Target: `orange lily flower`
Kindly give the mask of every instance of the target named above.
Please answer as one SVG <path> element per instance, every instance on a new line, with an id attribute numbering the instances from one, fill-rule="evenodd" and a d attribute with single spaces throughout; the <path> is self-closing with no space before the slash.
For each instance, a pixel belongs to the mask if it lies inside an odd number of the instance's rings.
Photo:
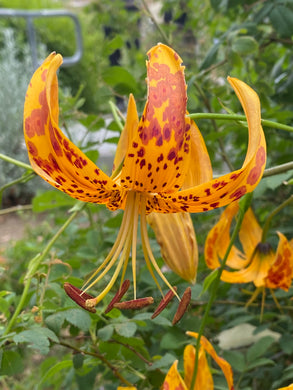
<path id="1" fill-rule="evenodd" d="M 143 250 L 146 263 L 150 272 L 161 292 L 161 287 L 154 274 L 154 270 L 179 300 L 181 300 L 158 266 L 152 252 L 147 233 L 146 216 L 152 212 L 166 213 L 187 212 L 202 212 L 229 204 L 254 189 L 260 180 L 264 169 L 266 158 L 266 145 L 261 123 L 259 98 L 256 93 L 244 83 L 234 78 L 228 78 L 240 101 L 247 117 L 249 136 L 247 153 L 242 167 L 233 172 L 197 185 L 195 179 L 209 162 L 202 136 L 194 123 L 186 114 L 186 87 L 181 58 L 171 48 L 159 43 L 148 52 L 147 73 L 148 97 L 141 119 L 139 121 L 134 98 L 131 94 L 129 99 L 125 129 L 120 139 L 114 163 L 114 172 L 111 178 L 91 161 L 63 134 L 58 125 L 58 84 L 56 72 L 62 63 L 62 55 L 52 53 L 36 71 L 32 78 L 27 91 L 24 108 L 24 133 L 32 168 L 46 181 L 58 189 L 81 201 L 104 204 L 111 210 L 124 209 L 122 224 L 115 243 L 109 254 L 101 265 L 87 281 L 81 290 L 71 285 L 65 285 L 66 292 L 81 306 L 90 311 L 95 311 L 94 307 L 110 291 L 121 272 L 120 290 L 116 299 L 120 299 L 128 287 L 123 282 L 130 253 L 132 254 L 132 267 L 134 290 L 134 301 L 136 301 L 136 241 L 138 221 L 140 215 L 141 237 Z M 116 267 L 106 287 L 95 297 L 85 293 L 105 276 L 115 264 Z M 152 302 L 152 297 L 130 304 L 132 308 L 141 307 Z M 198 148 L 203 150 L 201 164 L 192 155 Z"/>
<path id="2" fill-rule="evenodd" d="M 293 388 L 293 383 L 288 386 L 277 389 L 279 390 L 292 390 Z"/>
<path id="3" fill-rule="evenodd" d="M 212 375 L 206 357 L 206 352 L 212 357 L 222 370 L 225 376 L 229 389 L 230 390 L 234 390 L 232 369 L 229 363 L 222 358 L 218 356 L 211 343 L 203 336 L 201 336 L 197 375 L 195 384 L 193 390 L 214 390 L 214 385 Z M 163 385 L 162 390 L 175 390 L 179 389 L 184 390 L 190 390 L 194 367 L 196 348 L 192 345 L 187 345 L 184 350 L 184 380 L 181 376 L 177 369 L 178 360 L 174 362 L 166 376 Z M 190 336 L 197 338 L 199 333 L 191 332 L 185 332 Z"/>
<path id="4" fill-rule="evenodd" d="M 227 266 L 237 270 L 233 272 L 224 269 L 220 280 L 230 283 L 244 283 L 253 282 L 257 288 L 267 287 L 273 289 L 280 288 L 286 291 L 290 288 L 293 275 L 293 247 L 283 234 L 278 231 L 279 243 L 276 252 L 273 251 L 269 243 L 262 243 L 262 230 L 251 208 L 245 214 L 242 225 L 239 232 L 239 238 L 243 249 L 243 253 L 234 245 L 227 259 Z M 229 230 L 233 219 L 237 213 L 239 208 L 238 202 L 228 206 L 222 214 L 217 224 L 212 228 L 207 237 L 205 247 L 205 260 L 208 267 L 214 269 L 220 266 L 220 259 L 222 259 L 227 249 L 230 239 Z"/>

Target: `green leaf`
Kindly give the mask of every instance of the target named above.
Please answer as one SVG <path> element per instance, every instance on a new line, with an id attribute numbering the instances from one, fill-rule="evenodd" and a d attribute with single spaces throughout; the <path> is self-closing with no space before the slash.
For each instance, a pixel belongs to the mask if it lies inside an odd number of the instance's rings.
<path id="1" fill-rule="evenodd" d="M 72 360 L 64 360 L 62 361 L 57 363 L 46 372 L 41 379 L 39 386 L 46 382 L 46 381 L 52 377 L 57 373 L 62 370 L 66 369 L 67 370 L 73 366 L 73 364 Z"/>
<path id="2" fill-rule="evenodd" d="M 228 351 L 224 351 L 224 358 L 232 365 L 233 369 L 234 371 L 234 369 L 240 372 L 244 372 L 246 365 L 245 359 L 243 354 L 241 352 L 235 351 L 230 351 L 226 350 Z"/>
<path id="3" fill-rule="evenodd" d="M 91 318 L 89 313 L 83 310 L 79 309 L 69 309 L 67 310 L 61 311 L 53 314 L 49 316 L 45 319 L 46 324 L 57 333 L 59 332 L 65 320 L 76 327 L 85 332 L 89 330 L 91 323 Z"/>
<path id="4" fill-rule="evenodd" d="M 151 365 L 150 370 L 152 370 L 164 368 L 170 368 L 170 367 L 174 362 L 176 359 L 173 354 L 167 353 L 163 356 L 153 358 L 157 360 Z"/>
<path id="5" fill-rule="evenodd" d="M 249 364 L 248 365 L 246 368 L 246 372 L 247 371 L 254 369 L 254 368 L 266 365 L 275 365 L 275 362 L 270 359 L 266 358 L 260 358 L 256 360 Z"/>
<path id="6" fill-rule="evenodd" d="M 247 360 L 250 364 L 255 360 L 261 356 L 265 354 L 265 353 L 271 346 L 275 341 L 273 337 L 269 336 L 265 336 L 256 342 L 248 349 L 247 354 Z"/>
<path id="7" fill-rule="evenodd" d="M 108 341 L 112 336 L 114 331 L 114 325 L 110 324 L 98 330 L 98 334 L 97 332 L 99 338 L 104 341 Z"/>
<path id="8" fill-rule="evenodd" d="M 270 17 L 271 22 L 275 29 L 281 36 L 290 38 L 293 34 L 293 11 L 288 7 L 284 5 L 280 4 L 280 5 L 274 7 L 269 15 Z"/>
<path id="9" fill-rule="evenodd" d="M 109 85 L 113 87 L 119 87 L 119 91 L 126 93 L 129 92 L 135 92 L 137 89 L 137 84 L 135 79 L 131 74 L 129 71 L 122 67 L 118 66 L 113 66 L 111 67 L 110 67 L 104 71 L 102 76 L 104 81 Z"/>
<path id="10" fill-rule="evenodd" d="M 246 55 L 251 54 L 257 51 L 258 49 L 258 44 L 256 40 L 253 37 L 249 36 L 240 36 L 242 37 L 237 37 L 233 40 L 232 45 L 232 50 L 239 54 L 240 55 Z"/>
<path id="11" fill-rule="evenodd" d="M 125 337 L 132 337 L 135 333 L 137 329 L 137 326 L 135 322 L 126 322 L 124 323 L 123 323 L 115 325 L 115 329 L 118 334 Z"/>
<path id="12" fill-rule="evenodd" d="M 214 281 L 216 278 L 218 273 L 218 269 L 215 269 L 206 277 L 204 281 L 203 286 L 201 293 L 201 295 L 208 290 L 208 289 Z"/>
<path id="13" fill-rule="evenodd" d="M 12 376 L 18 374 L 22 372 L 24 368 L 23 365 L 23 360 L 20 355 L 16 352 L 11 350 L 4 350 L 2 354 L 1 364 L 0 369 L 0 376 L 5 375 Z"/>
<path id="14" fill-rule="evenodd" d="M 41 354 L 46 354 L 49 352 L 50 340 L 57 342 L 59 341 L 57 337 L 54 332 L 49 329 L 45 328 L 35 328 L 23 331 L 17 334 L 13 338 L 13 340 L 16 344 L 21 343 L 29 343 L 31 348 L 39 350 Z"/>
<path id="15" fill-rule="evenodd" d="M 60 191 L 53 190 L 51 191 L 47 191 L 40 194 L 34 197 L 32 203 L 34 213 L 35 212 L 42 212 L 47 210 L 54 209 L 60 207 L 70 207 L 74 205 L 76 201 L 74 199 Z"/>

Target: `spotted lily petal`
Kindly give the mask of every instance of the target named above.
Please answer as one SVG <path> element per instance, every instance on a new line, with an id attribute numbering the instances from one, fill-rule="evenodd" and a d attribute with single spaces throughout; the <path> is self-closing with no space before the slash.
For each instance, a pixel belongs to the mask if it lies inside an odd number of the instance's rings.
<path id="1" fill-rule="evenodd" d="M 115 198 L 118 205 L 121 199 L 119 186 L 103 172 L 90 160 L 68 139 L 63 134 L 58 125 L 59 108 L 58 103 L 58 83 L 56 73 L 59 67 L 62 63 L 62 56 L 58 54 L 52 53 L 37 70 L 34 74 L 29 85 L 26 95 L 24 107 L 24 135 L 28 150 L 30 162 L 35 171 L 44 179 L 52 185 L 73 197 L 84 201 L 98 203 L 106 203 Z"/>
<path id="2" fill-rule="evenodd" d="M 196 212 L 200 212 L 224 206 L 240 198 L 246 193 L 253 191 L 260 180 L 265 167 L 266 157 L 266 146 L 265 139 L 261 124 L 260 104 L 257 94 L 247 85 L 238 79 L 229 77 L 228 80 L 234 89 L 242 105 L 247 119 L 249 135 L 249 139 L 247 153 L 242 168 L 200 185 L 180 191 L 174 194 L 159 193 L 148 200 L 149 207 L 153 207 L 155 211 L 164 212 L 176 212 L 181 211 Z"/>
<path id="3" fill-rule="evenodd" d="M 201 346 L 207 353 L 211 355 L 211 356 L 220 367 L 222 370 L 225 376 L 229 389 L 229 390 L 233 390 L 234 389 L 233 380 L 233 374 L 232 369 L 229 363 L 224 359 L 218 356 L 215 350 L 210 342 L 203 336 L 201 336 L 200 341 Z M 198 333 L 187 331 L 186 334 L 193 337 L 197 339 L 198 337 Z"/>
<path id="4" fill-rule="evenodd" d="M 166 377 L 165 378 L 162 388 L 162 390 L 188 390 L 188 388 L 185 383 L 178 371 L 177 367 L 178 363 L 177 359 L 171 367 L 168 372 Z"/>
<path id="5" fill-rule="evenodd" d="M 190 282 L 194 283 L 196 277 L 198 261 L 198 252 L 197 243 L 192 221 L 190 215 L 186 213 L 162 214 L 156 213 L 150 213 L 147 218 L 148 222 L 154 231 L 158 242 L 161 248 L 162 257 L 167 265 L 171 269 L 182 278 Z"/>
<path id="6" fill-rule="evenodd" d="M 159 43 L 148 52 L 147 73 L 148 99 L 136 133 L 128 147 L 121 175 L 121 185 L 134 190 L 149 192 L 171 192 L 178 191 L 182 186 L 188 167 L 190 152 L 190 120 L 185 118 L 187 97 L 186 88 L 181 58 L 171 48 Z"/>
<path id="7" fill-rule="evenodd" d="M 221 216 L 219 220 L 211 230 L 208 234 L 205 245 L 205 260 L 208 267 L 212 269 L 218 268 L 220 264 L 219 258 L 222 260 L 227 250 L 228 246 L 230 242 L 230 229 L 232 221 L 239 209 L 239 206 L 237 202 L 234 202 L 225 209 Z M 244 256 L 242 252 L 238 250 L 236 246 L 233 245 L 227 260 L 227 265 L 232 268 L 237 269 L 241 269 L 247 265 L 250 260 Z"/>
<path id="8" fill-rule="evenodd" d="M 287 292 L 291 285 L 293 276 L 293 249 L 289 243 L 287 239 L 282 233 L 278 232 L 279 238 L 279 242 L 274 262 L 272 266 L 269 270 L 268 274 L 265 280 L 266 287 L 271 288 L 279 288 L 283 289 Z"/>

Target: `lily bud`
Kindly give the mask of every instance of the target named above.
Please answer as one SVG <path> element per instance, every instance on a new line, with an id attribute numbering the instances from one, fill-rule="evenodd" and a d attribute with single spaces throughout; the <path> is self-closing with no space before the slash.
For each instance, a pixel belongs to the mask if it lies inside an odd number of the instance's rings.
<path id="1" fill-rule="evenodd" d="M 147 220 L 154 231 L 161 250 L 162 257 L 169 268 L 186 281 L 194 283 L 196 278 L 198 262 L 198 250 L 197 243 L 192 221 L 189 213 L 179 213 L 163 214 L 154 212 L 148 215 Z"/>

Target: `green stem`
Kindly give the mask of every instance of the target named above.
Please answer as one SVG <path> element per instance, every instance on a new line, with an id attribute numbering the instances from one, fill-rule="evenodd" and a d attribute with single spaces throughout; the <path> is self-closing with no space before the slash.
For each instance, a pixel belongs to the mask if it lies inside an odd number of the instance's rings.
<path id="1" fill-rule="evenodd" d="M 17 160 L 10 157 L 1 153 L 0 154 L 0 159 L 4 160 L 5 161 L 26 169 L 30 171 L 34 172 L 33 168 L 29 165 Z"/>
<path id="2" fill-rule="evenodd" d="M 252 197 L 252 193 L 245 195 L 239 203 L 239 210 L 235 227 L 231 236 L 230 242 L 224 256 L 220 266 L 217 271 L 217 274 L 212 285 L 212 289 L 203 318 L 202 319 L 197 339 L 196 348 L 195 361 L 192 379 L 191 381 L 190 390 L 194 390 L 197 373 L 198 367 L 198 362 L 200 346 L 200 340 L 205 328 L 208 318 L 210 310 L 215 299 L 220 282 L 221 276 L 226 264 L 229 254 L 236 239 L 243 221 L 244 216 L 251 203 Z"/>
<path id="3" fill-rule="evenodd" d="M 9 322 L 3 335 L 7 335 L 10 331 L 18 317 L 26 301 L 32 279 L 44 258 L 48 253 L 56 241 L 77 215 L 86 205 L 86 202 L 79 207 L 79 209 L 72 213 L 70 216 L 55 234 L 51 239 L 46 246 L 43 251 L 38 254 L 32 259 L 31 259 L 29 263 L 27 272 L 25 276 L 24 281 L 25 285 L 19 302 L 16 308 L 14 313 Z"/>
<path id="4" fill-rule="evenodd" d="M 266 241 L 267 233 L 268 233 L 271 222 L 274 216 L 280 212 L 283 208 L 290 204 L 293 200 L 293 195 L 292 195 L 282 203 L 271 212 L 266 219 L 265 223 L 263 227 L 262 237 L 261 242 L 265 242 Z"/>
<path id="5" fill-rule="evenodd" d="M 263 172 L 263 177 L 267 177 L 280 174 L 281 173 L 283 173 L 293 169 L 293 161 L 286 163 L 273 167 L 265 169 L 264 174 Z"/>
<path id="6" fill-rule="evenodd" d="M 230 120 L 241 121 L 245 121 L 248 119 L 244 116 L 246 115 L 231 114 L 227 114 L 207 113 L 196 113 L 192 114 L 187 115 L 193 119 L 202 119 L 223 120 Z M 291 126 L 268 120 L 262 119 L 261 118 L 261 122 L 263 126 L 270 127 L 287 131 L 292 132 L 293 132 L 293 127 Z"/>
<path id="7" fill-rule="evenodd" d="M 35 173 L 33 172 L 27 172 L 27 173 L 23 175 L 19 178 L 12 181 L 6 184 L 0 188 L 0 205 L 2 202 L 2 197 L 4 190 L 5 190 L 10 187 L 17 184 L 24 183 L 25 183 L 31 179 L 35 177 Z"/>

